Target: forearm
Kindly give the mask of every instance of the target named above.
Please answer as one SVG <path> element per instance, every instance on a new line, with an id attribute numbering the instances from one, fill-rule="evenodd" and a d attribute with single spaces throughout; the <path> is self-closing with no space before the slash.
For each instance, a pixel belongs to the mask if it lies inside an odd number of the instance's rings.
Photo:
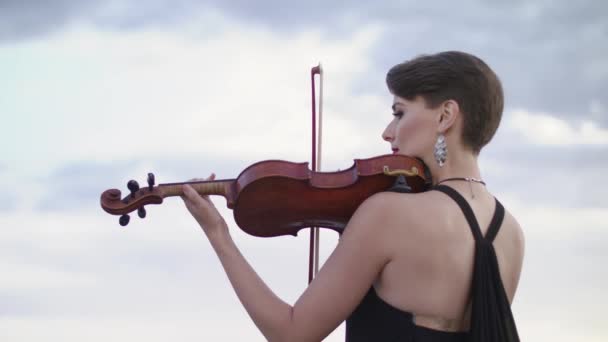
<path id="1" fill-rule="evenodd" d="M 230 236 L 227 225 L 208 197 L 199 195 L 192 187 L 187 184 L 183 186 L 185 205 L 200 225 L 218 256 L 225 271 L 239 299 L 256 325 L 269 341 L 321 341 L 353 312 L 383 268 L 391 259 L 390 254 L 386 252 L 386 233 L 378 234 L 378 227 L 388 227 L 385 212 L 379 209 L 386 207 L 387 201 L 382 198 L 364 202 L 350 220 L 340 242 L 319 273 L 292 307 L 280 299 L 271 291 L 243 257 Z M 213 180 L 215 175 L 211 175 L 207 180 Z"/>
<path id="2" fill-rule="evenodd" d="M 258 275 L 240 252 L 231 237 L 227 229 L 223 229 L 213 236 L 208 236 L 212 246 L 217 254 L 224 269 L 239 299 L 256 325 L 268 340 L 272 341 L 283 340 L 290 329 L 292 314 L 292 306 L 284 302 L 273 293 Z"/>

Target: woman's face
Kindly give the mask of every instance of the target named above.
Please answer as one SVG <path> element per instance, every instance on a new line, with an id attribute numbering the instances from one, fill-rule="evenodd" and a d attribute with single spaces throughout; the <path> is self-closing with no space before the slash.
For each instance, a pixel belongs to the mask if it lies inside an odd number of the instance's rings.
<path id="1" fill-rule="evenodd" d="M 408 100 L 395 95 L 392 107 L 393 111 L 393 118 L 384 131 L 382 135 L 383 139 L 390 143 L 394 154 L 398 154 L 422 158 L 424 161 L 426 156 L 432 155 L 433 149 L 437 136 L 439 113 L 438 109 L 433 109 L 427 108 L 425 100 L 419 95 L 412 100 Z"/>

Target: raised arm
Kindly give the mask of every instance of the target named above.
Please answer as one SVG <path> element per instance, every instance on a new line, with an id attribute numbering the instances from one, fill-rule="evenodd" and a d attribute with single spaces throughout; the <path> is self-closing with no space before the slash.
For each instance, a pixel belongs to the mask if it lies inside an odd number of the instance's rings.
<path id="1" fill-rule="evenodd" d="M 293 306 L 278 298 L 266 285 L 242 255 L 229 234 L 227 225 L 208 198 L 201 197 L 189 186 L 184 187 L 186 205 L 203 229 L 217 254 L 238 297 L 256 325 L 269 341 L 320 341 L 344 321 L 360 302 L 390 258 L 384 246 L 386 237 L 382 232 L 387 223 L 384 206 L 383 194 L 376 194 L 364 202 L 355 213 L 346 228 L 336 248 L 313 281 Z"/>

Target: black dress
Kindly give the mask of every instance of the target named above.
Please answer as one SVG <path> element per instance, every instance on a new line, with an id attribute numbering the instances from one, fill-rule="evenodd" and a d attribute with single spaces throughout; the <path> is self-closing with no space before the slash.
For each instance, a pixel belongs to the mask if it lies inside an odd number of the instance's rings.
<path id="1" fill-rule="evenodd" d="M 475 251 L 472 287 L 472 307 L 470 332 L 444 332 L 415 325 L 412 314 L 395 308 L 381 299 L 372 287 L 359 305 L 346 321 L 346 342 L 353 342 L 389 341 L 458 342 L 465 341 L 486 342 L 510 342 L 519 341 L 518 335 L 508 299 L 499 272 L 499 268 L 494 248 L 492 243 L 498 232 L 504 217 L 504 209 L 500 202 L 496 199 L 496 208 L 485 238 L 482 234 L 479 225 L 469 204 L 459 193 L 450 187 L 444 185 L 440 185 L 433 188 L 446 194 L 456 201 L 465 215 L 475 239 Z"/>

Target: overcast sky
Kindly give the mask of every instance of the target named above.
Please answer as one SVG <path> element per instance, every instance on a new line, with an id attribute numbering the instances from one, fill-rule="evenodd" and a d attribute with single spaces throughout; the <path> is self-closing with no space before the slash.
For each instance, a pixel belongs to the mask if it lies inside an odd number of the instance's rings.
<path id="1" fill-rule="evenodd" d="M 0 267 L 5 275 L 0 283 L 0 340 L 12 341 L 57 340 L 65 341 L 193 340 L 263 340 L 235 296 L 211 248 L 179 199 L 169 199 L 161 206 L 150 206 L 145 221 L 135 217 L 127 228 L 118 227 L 117 218 L 106 214 L 99 207 L 99 194 L 108 187 L 126 190 L 126 182 L 133 178 L 144 184 L 147 172 L 154 172 L 159 182 L 181 181 L 215 172 L 219 178 L 235 178 L 244 167 L 262 159 L 309 160 L 310 68 L 321 61 L 325 71 L 323 165 L 325 171 L 349 168 L 353 159 L 389 153 L 391 148 L 379 137 L 390 116 L 391 97 L 384 84 L 385 72 L 395 64 L 420 54 L 459 49 L 480 56 L 497 72 L 505 88 L 506 106 L 499 133 L 481 155 L 482 175 L 491 190 L 519 220 L 527 237 L 526 260 L 513 308 L 522 340 L 605 341 L 608 337 L 604 316 L 608 278 L 604 267 L 608 262 L 608 187 L 604 179 L 608 163 L 608 5 L 602 1 L 462 1 L 448 4 L 408 1 L 310 2 L 258 1 L 146 1 L 66 1 L 0 1 Z M 267 239 L 250 237 L 237 228 L 222 198 L 214 199 L 228 220 L 239 247 L 273 290 L 292 304 L 306 286 L 308 235 Z M 324 231 L 321 243 L 325 257 L 336 244 L 336 233 Z M 343 328 L 339 328 L 326 341 L 343 341 Z"/>

